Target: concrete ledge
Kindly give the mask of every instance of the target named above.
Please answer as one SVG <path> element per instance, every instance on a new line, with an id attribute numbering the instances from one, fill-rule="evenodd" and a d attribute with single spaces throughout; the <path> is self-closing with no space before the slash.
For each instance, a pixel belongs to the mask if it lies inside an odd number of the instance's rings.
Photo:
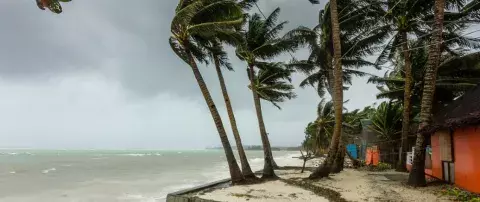
<path id="1" fill-rule="evenodd" d="M 167 202 L 215 202 L 217 201 L 203 199 L 196 197 L 190 196 L 186 196 L 186 194 L 196 192 L 210 188 L 223 184 L 229 183 L 231 181 L 229 177 L 228 179 L 225 179 L 209 183 L 191 188 L 186 189 L 171 193 L 170 192 L 167 196 Z"/>

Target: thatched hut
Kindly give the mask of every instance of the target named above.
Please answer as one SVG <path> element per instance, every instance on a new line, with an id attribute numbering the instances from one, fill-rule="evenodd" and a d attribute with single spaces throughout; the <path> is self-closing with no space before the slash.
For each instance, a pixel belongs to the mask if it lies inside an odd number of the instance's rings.
<path id="1" fill-rule="evenodd" d="M 480 87 L 476 87 L 438 112 L 434 116 L 432 125 L 421 130 L 420 132 L 430 137 L 431 155 L 431 169 L 425 172 L 437 178 L 447 181 L 471 192 L 480 193 Z"/>

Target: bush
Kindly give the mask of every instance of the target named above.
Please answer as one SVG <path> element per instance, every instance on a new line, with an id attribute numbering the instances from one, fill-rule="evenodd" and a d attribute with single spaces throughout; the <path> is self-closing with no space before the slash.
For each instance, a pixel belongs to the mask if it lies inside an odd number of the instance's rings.
<path id="1" fill-rule="evenodd" d="M 378 172 L 384 171 L 392 169 L 392 168 L 391 164 L 380 162 L 379 163 L 377 166 L 369 165 L 362 167 L 364 170 Z M 365 165 L 364 163 L 363 165 Z"/>

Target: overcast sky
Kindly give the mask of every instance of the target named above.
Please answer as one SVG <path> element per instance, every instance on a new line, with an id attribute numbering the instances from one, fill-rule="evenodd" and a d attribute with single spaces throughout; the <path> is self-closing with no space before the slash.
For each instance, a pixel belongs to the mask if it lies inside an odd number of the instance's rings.
<path id="1" fill-rule="evenodd" d="M 210 114 L 189 67 L 173 54 L 167 42 L 170 24 L 177 0 L 144 0 L 140 1 L 122 0 L 76 0 L 63 6 L 65 11 L 59 15 L 39 10 L 33 0 L 1 0 L 0 8 L 0 148 L 99 148 L 110 149 L 125 148 L 166 149 L 199 149 L 209 146 L 221 145 Z M 283 110 L 279 110 L 268 103 L 264 103 L 264 116 L 272 145 L 296 146 L 302 141 L 305 125 L 316 117 L 316 106 L 320 99 L 313 88 L 299 89 L 298 84 L 306 76 L 297 74 L 293 80 L 298 98 L 282 104 Z M 237 71 L 224 73 L 244 145 L 261 143 L 251 95 L 247 88 L 248 80 L 244 70 L 246 66 L 233 55 L 231 60 Z M 278 6 L 282 9 L 280 19 L 289 21 L 286 31 L 301 25 L 313 27 L 318 19 L 318 11 L 325 5 L 311 5 L 305 0 L 262 0 L 259 6 L 267 15 Z M 378 91 L 373 84 L 366 84 L 366 79 L 354 79 L 354 85 L 345 94 L 345 99 L 351 100 L 346 106 L 350 109 L 361 108 L 376 102 L 375 95 Z M 202 67 L 201 71 L 221 113 L 227 132 L 231 133 L 214 67 Z M 303 49 L 294 55 L 298 58 L 304 58 L 307 52 Z M 363 69 L 379 75 L 384 73 L 371 69 Z M 290 60 L 288 56 L 279 57 L 280 61 Z"/>

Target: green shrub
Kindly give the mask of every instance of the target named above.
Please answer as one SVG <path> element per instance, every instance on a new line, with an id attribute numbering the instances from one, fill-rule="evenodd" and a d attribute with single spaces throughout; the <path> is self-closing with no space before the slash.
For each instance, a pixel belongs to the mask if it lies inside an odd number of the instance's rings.
<path id="1" fill-rule="evenodd" d="M 380 162 L 379 163 L 377 166 L 369 165 L 362 167 L 363 170 L 371 171 L 375 172 L 379 172 L 389 170 L 392 168 L 391 164 Z M 365 165 L 364 163 L 363 165 Z"/>
<path id="2" fill-rule="evenodd" d="M 463 190 L 459 188 L 450 186 L 447 186 L 442 189 L 442 193 L 445 195 L 449 196 L 454 197 L 455 200 L 460 201 L 476 202 L 480 202 L 480 196 L 467 191 Z"/>

